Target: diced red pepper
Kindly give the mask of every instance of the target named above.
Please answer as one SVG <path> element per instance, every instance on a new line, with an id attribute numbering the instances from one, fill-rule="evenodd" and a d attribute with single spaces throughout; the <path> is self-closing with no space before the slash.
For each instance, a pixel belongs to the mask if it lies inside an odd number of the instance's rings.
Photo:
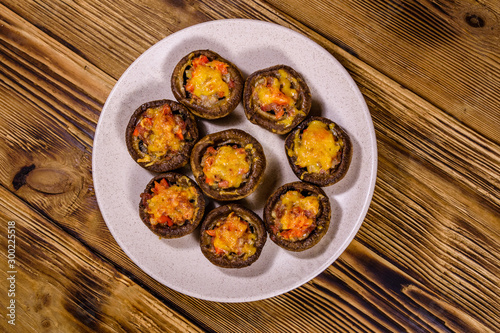
<path id="1" fill-rule="evenodd" d="M 194 91 L 194 85 L 191 83 L 187 83 L 185 86 L 185 88 L 188 92 L 193 93 Z"/>
<path id="2" fill-rule="evenodd" d="M 169 226 L 173 226 L 173 222 L 171 218 L 170 217 L 166 215 L 162 215 L 158 220 L 158 223 L 165 224 L 165 223 Z"/>
<path id="3" fill-rule="evenodd" d="M 283 107 L 281 107 L 278 112 L 277 112 L 275 116 L 277 120 L 278 119 L 280 118 L 284 115 L 285 111 Z"/>
<path id="4" fill-rule="evenodd" d="M 184 135 L 183 137 L 182 129 L 178 129 L 178 130 L 175 134 L 180 140 L 184 140 Z"/>
<path id="5" fill-rule="evenodd" d="M 154 194 L 158 194 L 161 191 L 169 187 L 169 185 L 165 178 L 162 178 L 160 181 L 160 182 L 155 181 L 154 186 L 154 187 L 152 190 L 152 191 Z"/>
<path id="6" fill-rule="evenodd" d="M 229 187 L 229 182 L 226 180 L 222 180 L 224 181 L 219 182 L 218 187 L 221 188 L 225 188 Z"/>
<path id="7" fill-rule="evenodd" d="M 168 104 L 164 104 L 163 107 L 162 112 L 165 114 L 171 114 L 171 109 L 169 105 Z"/>
<path id="8" fill-rule="evenodd" d="M 160 185 L 164 187 L 164 188 L 168 188 L 169 186 L 169 185 L 166 179 L 164 178 L 163 177 L 160 181 Z"/>
<path id="9" fill-rule="evenodd" d="M 206 233 L 210 236 L 215 237 L 216 233 L 215 230 L 211 229 L 213 230 L 206 230 Z"/>
<path id="10" fill-rule="evenodd" d="M 225 63 L 220 61 L 214 60 L 212 63 L 218 71 L 219 71 L 223 74 L 227 74 L 228 73 L 227 69 L 228 65 Z"/>
<path id="11" fill-rule="evenodd" d="M 207 148 L 206 152 L 213 155 L 214 153 L 215 155 L 217 151 L 216 150 L 213 146 L 211 146 Z"/>
<path id="12" fill-rule="evenodd" d="M 192 64 L 194 68 L 195 68 L 200 65 L 205 65 L 209 62 L 208 58 L 204 55 L 200 55 L 200 56 L 192 60 Z"/>

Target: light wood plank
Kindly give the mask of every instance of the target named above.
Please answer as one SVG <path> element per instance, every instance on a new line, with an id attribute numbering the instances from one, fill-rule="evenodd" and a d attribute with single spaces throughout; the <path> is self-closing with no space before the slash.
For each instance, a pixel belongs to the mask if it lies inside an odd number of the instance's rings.
<path id="1" fill-rule="evenodd" d="M 430 102 L 489 139 L 499 143 L 500 123 L 499 103 L 500 97 L 500 8 L 498 1 L 453 1 L 449 0 L 429 1 L 416 0 L 402 2 L 372 1 L 333 2 L 325 0 L 306 0 L 282 1 L 268 0 L 274 7 L 296 19 L 373 67 Z"/>
<path id="2" fill-rule="evenodd" d="M 0 325 L 5 331 L 28 332 L 102 332 L 135 331 L 204 332 L 180 314 L 164 306 L 164 304 L 101 258 L 95 255 L 79 242 L 35 212 L 3 187 L 0 187 L 0 218 L 2 222 L 2 236 L 0 242 L 2 266 L 7 262 L 7 243 L 15 244 L 15 263 L 10 263 L 15 266 L 1 271 L 0 285 L 5 294 L 9 288 L 14 294 L 7 301 L 14 300 L 15 310 L 15 317 L 2 318 Z M 7 239 L 7 221 L 13 221 L 15 225 L 15 238 Z M 15 318 L 14 326 L 7 321 Z M 6 313 L 3 308 L 2 315 Z M 4 300 L 8 297 L 2 296 Z"/>
<path id="3" fill-rule="evenodd" d="M 190 1 L 169 1 L 147 0 L 138 2 L 128 1 L 102 1 L 96 2 L 63 0 L 55 1 L 29 1 L 2 1 L 8 9 L 31 22 L 37 22 L 38 27 L 43 33 L 60 42 L 88 63 L 98 68 L 116 80 L 120 77 L 124 70 L 141 54 L 155 43 L 172 33 L 190 25 L 208 20 L 202 12 L 198 11 L 196 2 Z M 105 90 L 104 95 L 109 93 Z"/>
<path id="4" fill-rule="evenodd" d="M 428 327 L 443 331 L 456 327 L 493 329 L 498 325 L 498 312 L 494 296 L 496 280 L 488 276 L 498 271 L 498 225 L 495 220 L 498 203 L 498 180 L 494 172 L 498 157 L 498 146 L 451 118 L 435 107 L 297 21 L 260 2 L 242 1 L 231 5 L 218 1 L 197 4 L 204 18 L 249 17 L 273 20 L 303 32 L 324 46 L 346 66 L 367 98 L 376 126 L 381 155 L 379 178 L 372 208 L 356 240 L 330 269 L 303 287 L 273 299 L 246 304 L 223 304 L 200 301 L 174 292 L 150 279 L 129 260 L 113 240 L 99 214 L 92 190 L 90 162 L 91 135 L 79 121 L 85 114 L 71 104 L 66 115 L 58 105 L 71 88 L 56 95 L 48 92 L 53 89 L 53 74 L 36 73 L 37 83 L 44 88 L 32 93 L 28 83 L 33 67 L 16 65 L 29 62 L 14 40 L 5 52 L 13 59 L 2 73 L 1 99 L 10 101 L 1 110 L 9 121 L 2 120 L 2 162 L 1 183 L 35 209 L 54 221 L 95 252 L 109 260 L 172 306 L 182 309 L 202 325 L 222 332 L 271 330 L 311 331 L 329 328 L 383 331 L 385 327 L 416 329 Z M 127 45 L 118 39 L 113 46 L 124 58 L 114 55 L 110 57 L 80 30 L 76 12 L 64 12 L 59 7 L 54 12 L 62 17 L 55 22 L 68 22 L 67 27 L 61 27 L 61 36 L 70 33 L 98 51 L 93 59 L 102 73 L 112 73 L 111 64 L 116 65 L 116 74 L 124 70 L 136 51 L 127 54 Z M 40 185 L 26 184 L 16 190 L 11 182 L 20 169 L 30 165 L 64 173 L 75 182 L 66 192 L 49 195 L 40 191 Z M 48 43 L 65 54 L 71 46 L 60 44 L 52 22 L 48 21 L 43 28 Z M 408 288 L 397 288 L 374 274 L 383 266 L 387 275 L 412 283 Z M 22 26 L 29 34 L 34 36 L 42 15 L 53 15 L 36 6 L 44 13 L 31 13 L 33 22 Z M 120 27 L 116 17 L 103 17 L 100 25 Z M 408 317 L 409 309 L 416 309 L 416 303 L 423 307 L 418 314 Z M 459 245 L 464 256 L 458 257 L 451 249 Z M 66 188 L 61 184 L 55 183 L 49 188 Z M 449 200 L 458 205 L 459 209 L 450 208 Z M 103 99 L 94 98 L 96 109 Z M 73 82 L 73 73 L 64 82 Z M 158 2 L 151 2 L 151 6 L 159 8 Z M 131 41 L 139 38 L 130 34 Z M 430 230 L 421 230 L 421 224 Z M 467 291 L 470 286 L 474 293 Z"/>

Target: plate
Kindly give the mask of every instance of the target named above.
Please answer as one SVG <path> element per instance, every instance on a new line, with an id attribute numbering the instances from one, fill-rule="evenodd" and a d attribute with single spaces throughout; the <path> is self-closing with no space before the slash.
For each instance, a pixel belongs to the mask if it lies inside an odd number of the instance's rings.
<path id="1" fill-rule="evenodd" d="M 110 93 L 102 110 L 95 133 L 92 163 L 95 192 L 102 215 L 113 237 L 132 261 L 153 278 L 168 287 L 187 295 L 202 299 L 223 302 L 243 302 L 259 300 L 279 295 L 300 286 L 317 276 L 337 259 L 354 237 L 362 224 L 372 198 L 376 176 L 377 162 L 376 140 L 371 116 L 361 93 L 348 73 L 331 54 L 314 42 L 299 33 L 278 25 L 254 20 L 230 19 L 207 22 L 192 26 L 172 34 L 154 45 L 141 55 L 122 75 Z M 158 239 L 140 220 L 138 210 L 140 194 L 154 174 L 145 170 L 132 160 L 127 150 L 124 135 L 129 118 L 136 108 L 146 102 L 163 98 L 175 100 L 170 88 L 170 77 L 176 63 L 186 54 L 196 49 L 210 49 L 238 66 L 245 78 L 254 71 L 279 64 L 289 65 L 302 74 L 310 88 L 313 99 L 311 114 L 327 117 L 345 129 L 353 141 L 353 155 L 351 165 L 344 179 L 332 186 L 324 188 L 329 197 L 332 208 L 332 220 L 328 232 L 316 246 L 303 252 L 293 253 L 280 248 L 268 239 L 259 259 L 249 267 L 238 269 L 225 269 L 214 266 L 204 257 L 198 245 L 199 231 L 179 239 Z M 241 103 L 230 116 L 216 120 L 199 120 L 199 128 L 202 135 L 230 128 L 239 128 L 248 132 L 262 143 L 267 159 L 267 166 L 262 185 L 252 194 L 239 202 L 262 216 L 263 207 L 270 194 L 282 184 L 298 180 L 288 165 L 284 149 L 284 136 L 273 134 L 247 121 Z M 192 178 L 189 168 L 179 170 Z M 215 207 L 219 203 L 211 202 L 207 209 Z"/>

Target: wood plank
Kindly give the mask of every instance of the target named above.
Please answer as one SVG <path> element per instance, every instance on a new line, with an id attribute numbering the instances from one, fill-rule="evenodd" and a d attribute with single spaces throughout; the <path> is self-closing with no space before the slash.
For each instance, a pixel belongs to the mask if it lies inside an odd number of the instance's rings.
<path id="1" fill-rule="evenodd" d="M 51 38 L 61 43 L 88 63 L 96 67 L 117 80 L 128 66 L 141 54 L 155 43 L 174 32 L 191 25 L 209 20 L 204 14 L 197 10 L 197 3 L 190 1 L 169 1 L 147 0 L 139 2 L 129 1 L 100 1 L 96 3 L 84 1 L 78 2 L 68 0 L 54 1 L 19 1 L 3 0 L 4 5 L 11 11 L 31 22 L 35 22 L 38 29 Z M 110 91 L 104 90 L 103 95 L 107 96 Z"/>
<path id="2" fill-rule="evenodd" d="M 274 7 L 299 21 L 386 75 L 397 80 L 399 84 L 406 87 L 489 139 L 499 143 L 500 123 L 499 103 L 500 97 L 500 7 L 498 1 L 488 1 L 416 0 L 401 2 L 377 1 L 332 2 L 325 0 L 302 0 L 284 1 L 268 0 Z"/>
<path id="3" fill-rule="evenodd" d="M 14 262 L 9 262 L 14 266 L 2 270 L 0 275 L 2 291 L 12 290 L 12 294 L 8 298 L 9 305 L 13 299 L 15 308 L 14 317 L 3 318 L 0 325 L 4 331 L 31 332 L 53 331 L 64 332 L 106 332 L 148 330 L 152 331 L 187 332 L 204 332 L 180 314 L 170 309 L 103 259 L 95 255 L 79 242 L 73 239 L 42 216 L 37 214 L 14 195 L 0 186 L 0 218 L 3 230 L 0 242 L 2 266 L 5 268 L 8 258 L 7 252 L 8 244 L 13 245 Z M 8 224 L 14 225 L 14 238 L 7 238 Z M 7 321 L 14 319 L 15 327 Z M 1 296 L 5 301 L 8 296 Z"/>
<path id="4" fill-rule="evenodd" d="M 386 324 L 392 327 L 435 327 L 442 331 L 466 321 L 468 327 L 492 328 L 499 314 L 485 303 L 493 298 L 491 292 L 476 288 L 478 295 L 485 294 L 485 302 L 467 293 L 460 298 L 473 308 L 490 314 L 490 318 L 476 318 L 473 312 L 462 305 L 457 307 L 456 318 L 441 326 L 430 321 L 447 322 L 449 315 L 449 304 L 455 306 L 454 297 L 464 292 L 463 281 L 480 281 L 491 287 L 496 280 L 487 280 L 488 274 L 497 272 L 497 252 L 492 244 L 498 243 L 498 230 L 494 220 L 499 179 L 489 176 L 498 158 L 498 150 L 487 150 L 491 143 L 453 120 L 454 127 L 449 127 L 450 120 L 437 109 L 333 44 L 292 19 L 279 21 L 305 32 L 324 45 L 346 65 L 367 98 L 376 124 L 379 143 L 383 144 L 381 169 L 373 206 L 355 242 L 359 243 L 357 248 L 350 248 L 330 270 L 303 287 L 273 299 L 246 304 L 222 304 L 201 301 L 173 292 L 144 275 L 121 251 L 110 235 L 98 212 L 92 190 L 89 147 L 82 126 L 74 126 L 68 117 L 57 116 L 51 103 L 39 103 L 49 99 L 44 92 L 32 94 L 28 86 L 8 77 L 2 77 L 1 99 L 10 101 L 1 111 L 15 124 L 2 123 L 0 127 L 9 140 L 2 142 L 2 161 L 15 164 L 2 166 L 1 183 L 35 209 L 54 221 L 97 253 L 106 258 L 164 300 L 197 318 L 204 326 L 228 332 L 240 329 L 248 331 L 281 329 L 286 326 L 296 331 L 306 328 L 312 331 L 327 327 L 350 328 L 359 331 L 369 328 L 382 331 Z M 40 168 L 62 171 L 75 181 L 75 187 L 64 193 L 49 195 L 25 184 L 16 190 L 12 182 L 17 172 L 31 165 Z M 253 9 L 254 2 L 239 2 L 232 7 L 212 1 L 213 12 L 200 8 L 211 15 L 278 18 L 276 12 Z M 353 278 L 361 274 L 377 272 L 375 268 L 388 266 L 387 275 L 396 277 L 404 273 L 417 287 L 390 290 L 390 284 L 381 283 L 372 275 L 357 284 L 357 294 L 345 287 L 352 285 Z M 424 237 L 400 237 L 401 233 L 416 236 L 422 231 L 417 226 L 430 217 L 437 226 L 430 230 L 448 237 L 432 239 L 426 244 L 429 248 L 421 248 Z M 367 303 L 366 297 L 374 292 L 374 284 L 402 298 L 396 302 L 390 297 Z M 442 251 L 456 245 L 452 240 L 461 240 L 464 258 L 456 258 Z M 466 195 L 458 200 L 460 210 L 450 209 L 447 196 L 437 194 L 449 192 Z M 413 268 L 414 259 L 399 266 L 385 262 L 395 263 L 414 257 L 415 253 L 425 254 L 422 265 Z M 408 318 L 406 308 L 415 308 L 415 301 L 430 309 Z M 359 260 L 369 249 L 374 249 L 373 260 L 361 265 Z M 425 145 L 428 134 L 433 132 L 432 143 L 437 142 L 437 154 Z M 410 124 L 395 127 L 384 121 L 387 116 Z M 466 237 L 456 238 L 463 232 L 478 233 L 482 239 L 471 240 Z M 468 161 L 462 151 L 478 152 L 473 161 Z M 462 271 L 465 265 L 459 261 L 471 257 L 469 270 Z M 391 97 L 406 93 L 405 104 Z M 358 308 L 346 307 L 346 294 Z M 429 269 L 423 264 L 434 257 L 438 258 Z M 428 181 L 439 179 L 435 188 L 429 189 Z M 464 139 L 463 132 L 474 137 L 471 143 Z M 445 234 L 450 224 L 458 233 Z M 332 309 L 346 312 L 344 317 L 332 313 Z M 415 113 L 431 116 L 412 120 Z M 15 69 L 11 72 L 27 76 L 21 69 Z M 418 289 L 418 283 L 427 285 L 429 289 Z M 63 184 L 52 184 L 52 188 L 65 188 Z M 424 214 L 429 207 L 433 207 L 432 214 Z M 446 146 L 457 141 L 449 152 Z M 64 45 L 53 43 L 55 47 L 65 49 Z M 485 257 L 474 254 L 478 248 Z M 443 135 L 435 137 L 434 133 L 442 130 Z M 24 122 L 24 126 L 16 126 L 15 121 Z M 437 204 L 429 193 L 438 196 Z M 448 224 L 456 219 L 463 223 Z M 406 132 L 413 135 L 411 140 L 406 136 Z M 416 123 L 426 126 L 413 128 Z M 316 320 L 309 320 L 314 312 Z M 478 172 L 469 173 L 470 168 Z M 404 298 L 401 293 L 411 295 Z"/>

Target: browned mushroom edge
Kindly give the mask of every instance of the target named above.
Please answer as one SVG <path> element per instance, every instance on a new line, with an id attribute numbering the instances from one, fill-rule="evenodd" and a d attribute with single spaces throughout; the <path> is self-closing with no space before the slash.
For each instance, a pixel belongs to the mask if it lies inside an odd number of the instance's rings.
<path id="1" fill-rule="evenodd" d="M 181 104 L 175 101 L 167 100 L 158 100 L 145 103 L 135 110 L 131 117 L 127 126 L 125 136 L 127 148 L 131 156 L 141 167 L 154 172 L 165 172 L 180 168 L 187 164 L 191 150 L 198 138 L 198 130 L 195 117 Z M 139 136 L 134 135 L 134 131 L 141 121 L 145 113 L 150 109 L 161 107 L 165 105 L 169 106 L 174 116 L 182 118 L 185 124 L 185 128 L 182 132 L 183 139 L 181 140 L 182 145 L 180 150 L 168 153 L 161 157 L 156 161 L 148 152 L 147 146 Z M 148 158 L 153 158 L 153 161 L 141 161 Z"/>
<path id="2" fill-rule="evenodd" d="M 310 90 L 303 77 L 291 67 L 284 65 L 278 65 L 254 72 L 245 80 L 245 84 L 243 92 L 243 104 L 246 117 L 249 121 L 277 134 L 285 134 L 289 132 L 308 116 L 311 106 L 312 100 Z M 295 115 L 289 117 L 288 111 L 281 115 L 274 110 L 265 111 L 261 108 L 265 107 L 260 105 L 258 97 L 255 92 L 256 87 L 263 82 L 266 78 L 287 80 L 291 88 L 297 92 L 296 98 L 294 98 Z M 281 71 L 284 71 L 285 75 L 291 79 L 281 77 Z M 280 82 L 282 90 L 284 84 Z"/>
<path id="3" fill-rule="evenodd" d="M 298 181 L 289 183 L 283 185 L 274 192 L 268 199 L 265 204 L 263 216 L 267 231 L 271 240 L 281 247 L 287 250 L 296 252 L 303 251 L 312 247 L 317 244 L 320 240 L 327 232 L 329 227 L 331 216 L 331 209 L 329 199 L 323 190 L 319 187 L 308 183 Z M 304 239 L 292 241 L 283 238 L 277 230 L 277 222 L 273 215 L 273 211 L 283 195 L 289 191 L 296 191 L 300 193 L 304 196 L 317 196 L 319 203 L 319 210 L 316 216 L 315 221 L 316 226 Z"/>
<path id="4" fill-rule="evenodd" d="M 352 154 L 352 146 L 351 141 L 347 133 L 339 126 L 329 119 L 322 117 L 310 117 L 290 132 L 285 141 L 285 151 L 290 166 L 297 177 L 301 180 L 323 187 L 329 186 L 334 184 L 341 180 L 346 174 L 350 165 Z M 300 140 L 303 132 L 311 122 L 317 120 L 325 123 L 340 147 L 337 159 L 340 159 L 340 162 L 326 171 L 318 172 L 308 172 L 306 168 L 301 167 L 296 164 L 297 158 L 294 153 L 294 147 L 296 140 Z"/>
<path id="5" fill-rule="evenodd" d="M 228 204 L 214 209 L 207 214 L 202 223 L 201 228 L 200 246 L 203 254 L 210 262 L 217 266 L 227 268 L 240 268 L 248 266 L 255 262 L 259 257 L 267 239 L 267 233 L 263 222 L 259 216 L 252 211 L 241 205 L 237 204 Z M 255 253 L 249 256 L 241 255 L 239 256 L 235 253 L 216 253 L 213 242 L 213 236 L 208 235 L 207 230 L 212 230 L 218 226 L 216 225 L 227 218 L 233 211 L 239 218 L 248 223 L 248 231 L 255 235 L 253 246 L 255 246 Z"/>
<path id="6" fill-rule="evenodd" d="M 223 58 L 218 54 L 209 50 L 196 50 L 183 57 L 178 63 L 174 69 L 171 79 L 171 89 L 176 99 L 182 104 L 192 111 L 196 115 L 202 118 L 209 119 L 215 119 L 227 116 L 237 107 L 241 100 L 244 82 L 243 78 L 239 69 L 231 62 Z M 206 56 L 210 62 L 216 60 L 227 64 L 227 73 L 224 78 L 229 87 L 229 97 L 220 98 L 212 105 L 203 105 L 201 100 L 187 91 L 185 87 L 188 79 L 185 71 L 190 69 L 192 65 L 192 60 L 200 56 Z"/>
<path id="7" fill-rule="evenodd" d="M 155 176 L 147 185 L 144 191 L 141 195 L 141 199 L 139 203 L 139 215 L 144 224 L 155 234 L 163 238 L 178 238 L 184 236 L 193 232 L 200 223 L 203 217 L 205 209 L 205 199 L 201 191 L 195 182 L 185 175 L 173 172 L 169 172 Z M 151 216 L 148 212 L 148 199 L 154 196 L 153 189 L 155 186 L 155 182 L 159 182 L 164 178 L 170 186 L 176 185 L 182 188 L 186 188 L 190 187 L 194 189 L 195 193 L 192 204 L 194 205 L 194 213 L 192 218 L 186 221 L 181 225 L 175 225 L 169 226 L 165 223 L 151 224 Z"/>
<path id="8" fill-rule="evenodd" d="M 266 160 L 263 148 L 257 140 L 249 134 L 239 129 L 229 129 L 223 131 L 210 134 L 199 140 L 195 145 L 192 150 L 190 163 L 193 174 L 200 187 L 206 195 L 214 199 L 224 201 L 241 199 L 249 195 L 255 190 L 262 180 L 266 165 Z M 205 174 L 203 170 L 202 160 L 205 153 L 210 147 L 217 148 L 227 145 L 230 146 L 236 145 L 237 147 L 244 148 L 249 157 L 250 169 L 244 181 L 239 187 L 220 188 L 216 186 L 207 184 Z"/>

